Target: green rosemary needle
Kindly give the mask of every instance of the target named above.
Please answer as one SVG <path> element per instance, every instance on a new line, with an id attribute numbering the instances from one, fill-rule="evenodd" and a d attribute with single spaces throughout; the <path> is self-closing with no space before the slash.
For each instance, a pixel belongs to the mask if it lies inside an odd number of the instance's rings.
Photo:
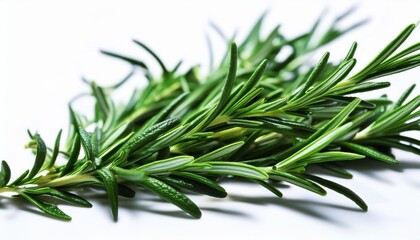
<path id="1" fill-rule="evenodd" d="M 397 36 L 368 64 L 357 73 L 352 70 L 357 63 L 354 57 L 358 46 L 355 42 L 339 64 L 331 63 L 327 51 L 315 65 L 307 55 L 361 24 L 359 23 L 341 30 L 333 27 L 345 17 L 338 17 L 330 28 L 317 37 L 318 22 L 307 32 L 291 40 L 282 35 L 277 26 L 266 36 L 261 34 L 263 15 L 240 43 L 229 41 L 229 52 L 204 76 L 199 75 L 197 65 L 181 72 L 179 64 L 172 68 L 165 65 L 161 58 L 144 43 L 134 40 L 135 45 L 147 51 L 161 69 L 160 73 L 152 72 L 145 62 L 108 51 L 102 51 L 105 55 L 122 60 L 141 70 L 149 83 L 143 89 L 134 91 L 131 98 L 124 104 L 118 106 L 110 95 L 134 75 L 133 70 L 120 82 L 112 86 L 100 86 L 95 81 L 85 80 L 90 90 L 90 96 L 95 102 L 93 119 L 84 116 L 70 105 L 69 112 L 71 125 L 68 138 L 64 140 L 60 131 L 50 149 L 38 133 L 30 134 L 30 146 L 35 154 L 34 166 L 11 182 L 11 171 L 6 161 L 2 161 L 0 173 L 0 194 L 8 192 L 23 198 L 48 215 L 64 220 L 72 219 L 53 202 L 42 196 L 57 198 L 75 205 L 91 207 L 90 203 L 78 195 L 82 188 L 98 188 L 106 191 L 113 218 L 117 221 L 119 196 L 134 197 L 137 191 L 150 191 L 195 218 L 201 218 L 201 209 L 187 196 L 190 191 L 222 199 L 228 195 L 220 180 L 224 178 L 243 178 L 260 185 L 279 197 L 283 195 L 274 183 L 280 181 L 294 185 L 324 196 L 328 189 L 338 192 L 353 201 L 365 212 L 368 208 L 366 203 L 353 191 L 332 181 L 316 175 L 309 170 L 308 166 L 315 165 L 346 178 L 352 177 L 346 170 L 337 166 L 337 162 L 369 158 L 393 164 L 399 163 L 389 152 L 394 148 L 420 155 L 420 141 L 402 134 L 420 129 L 420 96 L 409 97 L 415 86 L 410 87 L 395 103 L 383 97 L 369 100 L 358 98 L 354 94 L 389 87 L 389 82 L 373 82 L 373 80 L 420 66 L 420 42 L 400 51 L 399 47 L 415 29 L 415 24 L 409 25 Z M 287 47 L 293 50 L 283 61 L 276 58 Z"/>

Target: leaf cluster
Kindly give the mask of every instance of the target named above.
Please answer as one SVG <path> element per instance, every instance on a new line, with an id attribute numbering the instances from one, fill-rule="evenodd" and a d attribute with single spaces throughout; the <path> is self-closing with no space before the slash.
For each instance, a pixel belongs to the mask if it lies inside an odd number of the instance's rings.
<path id="1" fill-rule="evenodd" d="M 319 33 L 320 17 L 306 33 L 288 40 L 276 27 L 266 35 L 262 34 L 264 14 L 255 24 L 244 39 L 237 44 L 235 38 L 226 38 L 218 27 L 213 26 L 216 31 L 228 44 L 229 49 L 216 67 L 211 57 L 211 69 L 204 76 L 199 74 L 200 67 L 194 66 L 185 71 L 180 70 L 181 62 L 172 68 L 166 66 L 161 58 L 143 42 L 133 40 L 136 45 L 152 56 L 161 69 L 161 73 L 152 73 L 146 63 L 140 60 L 108 51 L 102 51 L 105 55 L 120 59 L 141 70 L 148 82 L 146 88 L 134 90 L 128 102 L 118 105 L 113 98 L 113 93 L 134 75 L 135 69 L 114 86 L 101 86 L 92 80 L 85 80 L 90 90 L 90 97 L 94 102 L 94 117 L 90 119 L 69 107 L 71 125 L 68 136 L 63 145 L 61 129 L 52 148 L 47 147 L 40 135 L 28 132 L 31 139 L 28 145 L 36 154 L 32 169 L 26 171 L 10 183 L 10 167 L 2 160 L 0 175 L 0 192 L 11 192 L 24 199 L 48 215 L 65 220 L 71 220 L 50 198 L 57 198 L 79 206 L 92 207 L 90 203 L 76 193 L 82 188 L 102 189 L 107 193 L 113 218 L 118 219 L 118 203 L 120 196 L 134 198 L 137 191 L 149 191 L 197 219 L 201 217 L 201 210 L 188 196 L 188 191 L 223 199 L 228 194 L 222 185 L 224 178 L 242 178 L 260 185 L 279 197 L 284 196 L 276 186 L 276 182 L 284 182 L 324 196 L 329 188 L 343 195 L 366 211 L 368 205 L 355 193 L 346 187 L 312 173 L 309 166 L 317 166 L 345 178 L 351 178 L 351 174 L 338 164 L 342 161 L 351 161 L 369 158 L 393 164 L 399 163 L 391 154 L 391 149 L 396 148 L 420 155 L 420 141 L 403 134 L 409 131 L 418 131 L 420 127 L 419 111 L 420 97 L 416 96 L 409 101 L 414 85 L 393 102 L 383 97 L 376 99 L 360 99 L 356 94 L 388 87 L 390 83 L 371 81 L 387 75 L 394 74 L 419 66 L 419 42 L 401 51 L 397 50 L 415 28 L 414 24 L 408 26 L 397 36 L 368 64 L 357 73 L 353 74 L 357 44 L 353 44 L 340 63 L 331 63 L 327 51 L 315 65 L 309 57 L 314 51 L 365 22 L 364 20 L 344 29 L 338 27 L 339 23 L 352 12 L 348 11 L 337 17 L 326 31 Z M 278 57 L 286 48 L 293 49 L 284 59 Z"/>

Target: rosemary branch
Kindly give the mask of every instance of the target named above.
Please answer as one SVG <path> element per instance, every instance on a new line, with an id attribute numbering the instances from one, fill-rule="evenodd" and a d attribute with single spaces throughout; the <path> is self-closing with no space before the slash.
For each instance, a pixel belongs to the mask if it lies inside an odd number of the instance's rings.
<path id="1" fill-rule="evenodd" d="M 352 175 L 336 163 L 369 158 L 393 164 L 399 163 L 390 152 L 394 148 L 420 155 L 420 140 L 404 135 L 405 131 L 420 131 L 420 96 L 409 97 L 415 86 L 410 87 L 395 103 L 383 97 L 376 99 L 361 99 L 354 94 L 389 87 L 389 82 L 371 81 L 420 66 L 419 42 L 403 50 L 397 50 L 415 28 L 415 24 L 409 25 L 397 36 L 368 64 L 357 73 L 351 72 L 356 64 L 355 54 L 358 44 L 353 44 L 341 62 L 336 64 L 329 61 L 329 53 L 325 53 L 315 65 L 306 56 L 362 23 L 357 23 L 347 29 L 338 29 L 336 24 L 344 19 L 344 15 L 336 18 L 328 29 L 317 38 L 319 19 L 309 31 L 293 39 L 288 39 L 282 35 L 277 27 L 264 37 L 261 33 L 264 16 L 260 18 L 240 45 L 230 40 L 229 51 L 204 77 L 199 74 L 200 67 L 195 66 L 181 72 L 179 64 L 172 68 L 165 65 L 158 55 L 145 44 L 135 39 L 135 44 L 150 54 L 161 68 L 161 73 L 152 73 L 144 61 L 102 50 L 105 55 L 123 60 L 142 70 L 148 83 L 144 89 L 134 91 L 129 101 L 118 106 L 112 98 L 112 93 L 130 79 L 134 72 L 113 86 L 100 86 L 94 81 L 86 80 L 95 103 L 93 120 L 69 107 L 71 126 L 68 137 L 63 145 L 60 131 L 53 146 L 47 147 L 40 135 L 29 132 L 30 140 L 28 145 L 35 153 L 34 166 L 10 182 L 11 171 L 6 161 L 2 161 L 0 175 L 0 194 L 7 192 L 17 194 L 50 216 L 65 220 L 72 219 L 55 204 L 40 196 L 55 197 L 76 205 L 92 207 L 88 201 L 77 195 L 82 186 L 103 189 L 107 192 L 113 218 L 118 219 L 118 196 L 134 197 L 137 190 L 148 190 L 194 217 L 201 217 L 200 209 L 187 195 L 188 191 L 222 198 L 228 195 L 219 180 L 223 178 L 245 178 L 258 184 L 280 197 L 284 196 L 273 182 L 283 181 L 324 196 L 327 188 L 345 195 L 366 212 L 368 206 L 356 193 L 341 185 L 311 173 L 307 166 L 315 165 L 349 179 Z M 278 56 L 286 46 L 294 50 L 285 58 L 279 61 Z M 57 159 L 64 160 L 64 164 L 57 164 Z"/>

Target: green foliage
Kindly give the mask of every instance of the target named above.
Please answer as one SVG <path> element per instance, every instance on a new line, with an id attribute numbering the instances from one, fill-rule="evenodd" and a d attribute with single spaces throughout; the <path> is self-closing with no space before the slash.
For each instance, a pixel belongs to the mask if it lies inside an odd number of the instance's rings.
<path id="1" fill-rule="evenodd" d="M 7 163 L 6 161 L 2 161 L 0 175 L 0 187 L 3 187 L 7 185 L 7 184 L 10 180 L 11 175 L 10 168 Z"/>
<path id="2" fill-rule="evenodd" d="M 173 204 L 192 216 L 196 218 L 200 218 L 202 214 L 200 210 L 194 202 L 190 200 L 187 196 L 161 181 L 155 178 L 148 177 L 143 180 L 139 183 L 148 189 L 156 194 L 163 199 Z"/>
<path id="3" fill-rule="evenodd" d="M 117 179 L 116 177 L 109 169 L 105 168 L 101 168 L 96 171 L 102 181 L 103 185 L 104 185 L 108 195 L 111 209 L 114 220 L 117 221 L 118 217 L 118 190 Z"/>
<path id="4" fill-rule="evenodd" d="M 267 189 L 278 197 L 284 197 L 275 184 L 279 181 L 305 189 L 320 195 L 326 195 L 324 187 L 340 193 L 354 202 L 365 212 L 368 207 L 358 195 L 346 187 L 315 175 L 308 166 L 316 166 L 344 178 L 353 178 L 350 172 L 340 166 L 340 162 L 368 158 L 394 164 L 399 163 L 390 152 L 395 148 L 420 155 L 420 141 L 403 133 L 420 131 L 420 96 L 412 96 L 414 84 L 395 103 L 385 97 L 374 99 L 360 99 L 357 94 L 391 86 L 388 82 L 373 82 L 372 80 L 420 66 L 420 42 L 397 52 L 400 46 L 417 27 L 412 23 L 395 38 L 368 64 L 355 74 L 351 73 L 357 62 L 354 58 L 358 43 L 353 43 L 340 63 L 331 62 L 327 51 L 316 64 L 310 58 L 311 53 L 365 22 L 360 21 L 343 30 L 337 25 L 351 14 L 351 10 L 336 17 L 328 29 L 322 32 L 319 28 L 321 18 L 305 33 L 289 40 L 275 26 L 266 36 L 261 33 L 265 15 L 261 16 L 243 40 L 228 39 L 218 27 L 213 25 L 214 30 L 227 42 L 229 48 L 217 66 L 211 54 L 211 69 L 203 76 L 197 73 L 202 69 L 196 65 L 182 72 L 178 64 L 172 68 L 166 65 L 156 52 L 140 41 L 133 42 L 151 56 L 162 72 L 155 73 L 141 60 L 102 50 L 105 55 L 119 59 L 131 64 L 133 68 L 125 78 L 111 86 L 99 86 L 96 82 L 87 80 L 94 104 L 93 117 L 83 116 L 69 106 L 70 124 L 69 135 L 64 145 L 59 130 L 53 148 L 48 148 L 40 135 L 29 133 L 31 139 L 28 145 L 36 155 L 33 166 L 10 183 L 11 172 L 8 164 L 2 160 L 0 172 L 0 193 L 11 192 L 23 198 L 46 214 L 64 220 L 71 220 L 50 198 L 56 198 L 75 205 L 92 207 L 88 201 L 79 196 L 83 186 L 104 189 L 107 193 L 113 218 L 117 221 L 119 196 L 134 198 L 137 191 L 148 190 L 195 218 L 201 218 L 201 210 L 186 194 L 190 192 L 221 198 L 228 196 L 220 180 L 226 178 L 248 180 Z M 148 82 L 144 89 L 134 90 L 129 100 L 122 104 L 115 104 L 112 94 L 136 73 L 135 68 L 140 68 Z M 285 58 L 278 57 L 286 48 L 293 49 Z"/>

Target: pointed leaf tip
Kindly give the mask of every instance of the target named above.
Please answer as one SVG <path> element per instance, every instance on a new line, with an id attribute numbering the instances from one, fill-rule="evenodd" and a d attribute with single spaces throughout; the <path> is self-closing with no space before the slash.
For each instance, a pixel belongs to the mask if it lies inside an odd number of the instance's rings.
<path id="1" fill-rule="evenodd" d="M 116 176 L 108 169 L 106 168 L 101 168 L 96 171 L 101 179 L 105 188 L 107 192 L 110 203 L 111 210 L 114 221 L 118 221 L 118 188 Z"/>
<path id="2" fill-rule="evenodd" d="M 140 182 L 144 187 L 145 187 L 156 194 L 163 199 L 173 204 L 178 207 L 185 212 L 196 218 L 201 218 L 202 213 L 196 204 L 184 194 L 178 191 L 172 187 L 155 178 L 149 177 Z"/>

